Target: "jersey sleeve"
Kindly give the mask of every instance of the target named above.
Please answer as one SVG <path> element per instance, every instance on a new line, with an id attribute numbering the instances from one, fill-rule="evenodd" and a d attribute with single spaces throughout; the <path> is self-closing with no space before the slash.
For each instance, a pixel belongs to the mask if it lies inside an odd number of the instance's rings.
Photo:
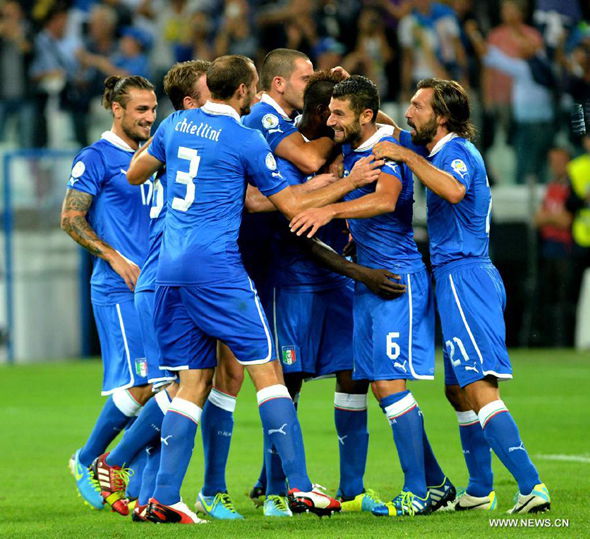
<path id="1" fill-rule="evenodd" d="M 170 124 L 170 116 L 159 125 L 159 126 L 154 135 L 147 152 L 162 163 L 166 163 L 165 142 L 165 136 L 167 132 L 167 128 Z"/>
<path id="2" fill-rule="evenodd" d="M 464 185 L 467 190 L 470 187 L 475 171 L 471 163 L 470 156 L 468 152 L 461 146 L 457 145 L 453 145 L 443 154 L 441 162 L 436 165 L 441 169 L 450 174 L 456 179 Z"/>
<path id="3" fill-rule="evenodd" d="M 101 191 L 106 169 L 102 156 L 96 149 L 90 147 L 84 149 L 75 157 L 68 182 L 67 187 L 73 189 L 89 194 L 96 197 Z"/>
<path id="4" fill-rule="evenodd" d="M 259 132 L 255 131 L 251 131 L 248 136 L 243 147 L 242 158 L 245 168 L 248 182 L 258 188 L 264 196 L 270 196 L 279 192 L 286 188 L 289 185 L 282 175 L 278 167 L 276 160 L 267 143 Z"/>
<path id="5" fill-rule="evenodd" d="M 272 152 L 274 152 L 279 143 L 288 136 L 298 131 L 293 121 L 286 120 L 279 115 L 271 112 L 264 115 L 261 120 L 262 133 L 267 142 Z"/>

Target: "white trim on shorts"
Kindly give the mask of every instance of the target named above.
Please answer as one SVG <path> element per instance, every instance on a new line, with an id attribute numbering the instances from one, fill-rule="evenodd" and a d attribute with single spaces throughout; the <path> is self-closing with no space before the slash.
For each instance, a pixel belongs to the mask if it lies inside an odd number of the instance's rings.
<path id="1" fill-rule="evenodd" d="M 489 370 L 487 371 L 483 371 L 483 376 L 491 375 L 499 379 L 500 380 L 508 380 L 513 378 L 513 374 L 502 373 L 498 373 L 494 371 Z"/>
<path id="2" fill-rule="evenodd" d="M 257 308 L 261 323 L 264 329 L 267 340 L 268 353 L 266 357 L 262 359 L 249 361 L 241 361 L 235 357 L 239 364 L 246 366 L 253 365 L 268 363 L 272 358 L 272 340 L 270 335 L 270 331 L 268 327 L 265 322 L 265 317 L 263 316 L 262 309 L 258 295 L 254 287 L 252 280 L 248 277 L 249 286 L 254 295 L 255 303 Z"/>
<path id="3" fill-rule="evenodd" d="M 481 364 L 483 364 L 483 360 L 482 355 L 478 346 L 476 342 L 473 334 L 467 321 L 465 316 L 455 288 L 454 282 L 450 273 L 449 278 L 452 291 L 462 319 L 471 341 L 474 348 L 479 358 Z"/>
<path id="4" fill-rule="evenodd" d="M 101 396 L 108 396 L 119 390 L 125 390 L 135 386 L 135 380 L 131 364 L 130 354 L 125 330 L 125 327 L 119 303 L 115 304 L 118 317 L 120 327 L 125 349 L 125 353 L 127 358 L 127 363 L 130 376 L 130 382 L 122 386 L 117 387 L 106 391 L 101 391 Z"/>
<path id="5" fill-rule="evenodd" d="M 408 288 L 409 314 L 409 321 L 408 352 L 408 365 L 410 369 L 410 372 L 414 378 L 414 379 L 421 380 L 427 379 L 430 380 L 434 379 L 434 375 L 418 375 L 414 370 L 412 363 L 412 354 L 413 332 L 413 308 L 412 295 L 411 278 L 411 274 L 407 274 Z"/>

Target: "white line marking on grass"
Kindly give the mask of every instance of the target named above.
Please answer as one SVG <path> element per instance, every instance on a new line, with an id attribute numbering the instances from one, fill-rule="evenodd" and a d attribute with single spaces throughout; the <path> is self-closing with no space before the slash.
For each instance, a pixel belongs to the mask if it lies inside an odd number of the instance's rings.
<path id="1" fill-rule="evenodd" d="M 590 463 L 590 456 L 587 455 L 589 454 L 579 455 L 555 454 L 540 454 L 535 457 L 545 460 L 564 461 L 571 462 Z"/>

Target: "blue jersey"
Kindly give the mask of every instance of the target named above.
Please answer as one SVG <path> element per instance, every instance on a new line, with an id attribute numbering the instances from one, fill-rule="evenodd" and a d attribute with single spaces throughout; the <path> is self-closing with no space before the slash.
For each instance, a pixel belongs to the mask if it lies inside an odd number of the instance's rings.
<path id="1" fill-rule="evenodd" d="M 162 240 L 166 210 L 165 197 L 165 185 L 166 179 L 165 169 L 161 171 L 153 182 L 153 187 L 151 198 L 149 236 L 149 251 L 145 262 L 143 266 L 135 288 L 135 292 L 150 291 L 155 290 L 159 256 Z"/>
<path id="2" fill-rule="evenodd" d="M 450 134 L 440 141 L 427 158 L 434 166 L 450 174 L 465 186 L 466 194 L 462 201 L 453 205 L 427 189 L 427 223 L 430 241 L 431 262 L 434 268 L 452 261 L 468 257 L 489 259 L 489 237 L 490 217 L 492 205 L 491 193 L 484 163 L 480 153 L 471 142 L 454 134 Z"/>
<path id="3" fill-rule="evenodd" d="M 296 287 L 300 290 L 311 291 L 325 290 L 342 286 L 349 280 L 343 276 L 332 272 L 313 261 L 304 249 L 300 247 L 285 222 L 284 226 L 277 227 L 277 231 L 273 248 L 274 256 L 274 285 L 281 287 Z M 337 252 L 341 253 L 348 241 L 348 231 L 345 221 L 338 219 L 321 228 L 316 237 L 333 248 Z M 290 162 L 281 158 L 277 158 L 278 163 L 282 174 L 290 185 L 304 184 L 309 178 Z"/>
<path id="4" fill-rule="evenodd" d="M 242 123 L 246 126 L 260 131 L 268 143 L 272 151 L 275 152 L 277 146 L 283 139 L 298 131 L 294 123 L 274 100 L 267 94 L 263 94 L 260 101 L 253 106 L 250 114 L 242 118 Z"/>
<path id="5" fill-rule="evenodd" d="M 195 285 L 235 281 L 243 278 L 244 271 L 237 245 L 237 240 L 244 204 L 246 181 L 252 182 L 267 197 L 287 188 L 287 184 L 279 172 L 273 155 L 260 133 L 243 126 L 236 111 L 229 105 L 207 102 L 202 108 L 175 112 L 160 125 L 147 152 L 166 165 L 167 201 L 168 208 L 158 268 L 157 283 L 170 286 Z"/>
<path id="6" fill-rule="evenodd" d="M 374 268 L 385 268 L 395 270 L 401 273 L 410 273 L 421 271 L 424 267 L 421 256 L 415 243 L 412 225 L 413 209 L 413 178 L 408 166 L 387 161 L 382 168 L 382 172 L 393 176 L 402 183 L 402 188 L 394 211 L 369 218 L 349 220 L 349 227 L 357 246 L 358 263 Z M 358 148 L 354 149 L 349 145 L 343 145 L 344 167 L 344 174 L 348 175 L 358 160 L 372 154 L 373 146 L 380 141 L 398 142 L 386 134 L 391 131 L 382 127 L 377 132 Z M 354 200 L 375 191 L 376 186 L 374 183 L 355 190 L 345 196 L 345 200 Z"/>
<path id="7" fill-rule="evenodd" d="M 124 256 L 141 267 L 144 263 L 148 251 L 149 209 L 151 185 L 149 181 L 141 186 L 130 185 L 125 174 L 135 151 L 110 130 L 102 134 L 101 140 L 83 149 L 76 155 L 68 184 L 68 188 L 87 193 L 94 197 L 87 215 L 88 222 L 98 236 Z M 91 281 L 92 301 L 96 303 L 116 303 L 131 293 L 124 281 L 111 267 L 109 263 L 100 258 L 95 258 Z"/>

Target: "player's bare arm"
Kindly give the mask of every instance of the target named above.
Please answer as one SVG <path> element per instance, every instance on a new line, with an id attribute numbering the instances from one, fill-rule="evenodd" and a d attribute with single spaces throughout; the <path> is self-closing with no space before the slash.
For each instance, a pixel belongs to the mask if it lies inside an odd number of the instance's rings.
<path id="1" fill-rule="evenodd" d="M 272 202 L 255 187 L 248 184 L 246 195 L 245 206 L 248 212 L 253 213 L 277 211 L 277 209 Z M 296 191 L 300 194 L 308 193 L 320 189 L 337 181 L 339 178 L 330 173 L 326 173 L 315 176 L 305 183 L 291 186 Z"/>
<path id="2" fill-rule="evenodd" d="M 331 248 L 316 238 L 310 239 L 303 237 L 298 239 L 308 252 L 313 259 L 319 264 L 333 271 L 365 284 L 371 291 L 382 298 L 387 300 L 394 299 L 406 292 L 406 285 L 395 281 L 400 281 L 400 276 L 393 273 L 385 269 L 378 269 L 370 268 L 357 264 L 346 259 Z"/>
<path id="3" fill-rule="evenodd" d="M 380 167 L 385 163 L 381 160 L 374 160 L 371 156 L 360 159 L 356 162 L 349 175 L 323 188 L 302 195 L 291 187 L 285 189 L 269 197 L 273 204 L 289 219 L 308 208 L 321 207 L 339 200 L 351 191 L 377 180 L 381 174 Z"/>
<path id="4" fill-rule="evenodd" d="M 73 189 L 67 189 L 61 212 L 61 228 L 81 246 L 94 255 L 107 261 L 116 273 L 121 276 L 130 289 L 134 290 L 135 284 L 139 275 L 140 269 L 136 264 L 126 258 L 108 244 L 99 238 L 88 222 L 86 216 L 93 202 L 93 195 Z"/>
<path id="5" fill-rule="evenodd" d="M 378 143 L 373 150 L 374 155 L 379 158 L 385 158 L 405 163 L 425 186 L 439 196 L 452 204 L 456 204 L 462 201 L 466 192 L 465 186 L 450 174 L 432 165 L 425 159 L 411 150 L 396 144 L 384 141 Z"/>
<path id="6" fill-rule="evenodd" d="M 311 208 L 297 215 L 290 223 L 291 231 L 300 236 L 306 232 L 309 239 L 323 226 L 327 225 L 333 218 L 368 218 L 394 211 L 402 188 L 401 182 L 391 174 L 381 173 L 375 191 L 353 200 L 331 204 L 321 208 Z"/>
<path id="7" fill-rule="evenodd" d="M 132 160 L 127 172 L 127 179 L 131 185 L 138 185 L 142 184 L 146 181 L 156 172 L 161 168 L 164 164 L 150 154 L 146 151 L 136 154 Z"/>
<path id="8" fill-rule="evenodd" d="M 334 148 L 334 143 L 329 137 L 324 137 L 311 141 L 307 142 L 299 132 L 295 132 L 283 139 L 278 145 L 275 150 L 276 155 L 289 161 L 306 174 L 312 174 L 318 171 L 328 160 Z"/>

